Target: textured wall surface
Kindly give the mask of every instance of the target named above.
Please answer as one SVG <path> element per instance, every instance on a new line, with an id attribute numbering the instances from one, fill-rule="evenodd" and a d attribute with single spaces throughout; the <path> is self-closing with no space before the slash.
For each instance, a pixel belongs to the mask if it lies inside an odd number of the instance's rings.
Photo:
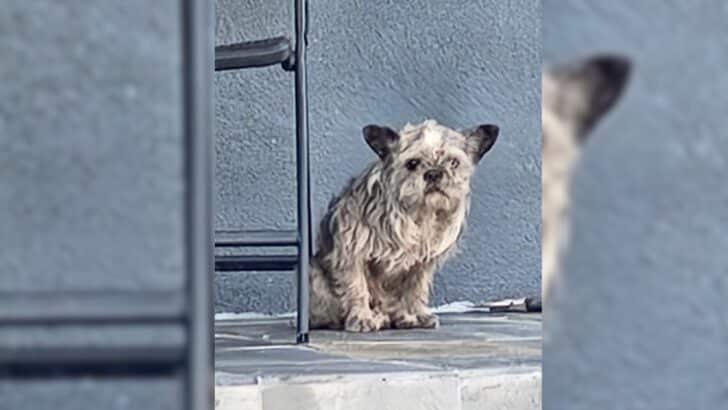
<path id="1" fill-rule="evenodd" d="M 0 384 L 0 395 L 3 399 L 0 409 L 28 409 L 39 410 L 43 409 L 66 410 L 96 409 L 131 410 L 145 409 L 152 410 L 174 410 L 183 408 L 184 381 L 182 377 L 133 377 L 110 377 L 95 379 L 88 377 L 58 378 L 47 380 L 32 378 L 17 380 L 3 380 Z"/>
<path id="2" fill-rule="evenodd" d="M 183 204 L 181 104 L 180 56 L 178 2 L 167 0 L 150 5 L 141 0 L 116 4 L 89 4 L 80 0 L 64 2 L 12 0 L 0 15 L 0 78 L 5 79 L 0 87 L 0 250 L 0 292 L 181 290 L 183 283 Z"/>
<path id="3" fill-rule="evenodd" d="M 635 73 L 624 98 L 593 134 L 574 184 L 574 233 L 563 271 L 563 284 L 546 307 L 544 354 L 544 409 L 705 409 L 726 407 L 728 363 L 725 302 L 728 291 L 728 236 L 725 231 L 728 220 L 728 185 L 724 182 L 728 166 L 728 141 L 725 129 L 728 82 L 724 67 L 728 64 L 728 7 L 722 2 L 636 2 L 624 0 L 606 3 L 552 0 L 544 2 L 544 59 L 550 62 L 600 50 L 623 52 L 633 57 Z"/>
<path id="4" fill-rule="evenodd" d="M 501 124 L 501 137 L 474 177 L 474 194 L 469 227 L 459 256 L 449 262 L 436 278 L 434 303 L 540 294 L 540 70 L 541 56 L 539 1 L 406 1 L 312 0 L 309 51 L 309 80 L 314 219 L 318 220 L 328 199 L 339 191 L 346 180 L 375 158 L 362 139 L 361 128 L 371 122 L 397 127 L 430 117 L 456 128 L 487 122 Z M 293 76 L 275 68 L 216 74 L 217 228 L 247 229 L 295 227 Z M 217 275 L 217 311 L 291 311 L 294 277 L 289 273 L 226 273 Z M 217 44 L 288 33 L 292 11 L 287 0 L 217 0 Z"/>
<path id="5" fill-rule="evenodd" d="M 158 311 L 170 312 L 176 307 L 164 306 L 168 300 L 157 295 L 173 295 L 177 305 L 182 305 L 185 288 L 184 243 L 184 205 L 180 4 L 179 0 L 109 2 L 4 0 L 0 14 L 0 246 L 0 317 L 64 316 L 70 312 L 101 317 L 95 325 L 44 324 L 0 325 L 0 361 L 26 354 L 42 363 L 44 352 L 92 351 L 112 347 L 183 349 L 186 341 L 185 328 L 176 324 L 110 324 L 101 316 L 110 311 L 141 311 L 154 304 Z M 184 379 L 177 369 L 139 379 L 121 376 L 95 377 L 92 371 L 71 375 L 60 372 L 44 378 L 41 372 L 16 379 L 8 378 L 8 368 L 3 366 L 0 384 L 0 409 L 181 409 Z"/>

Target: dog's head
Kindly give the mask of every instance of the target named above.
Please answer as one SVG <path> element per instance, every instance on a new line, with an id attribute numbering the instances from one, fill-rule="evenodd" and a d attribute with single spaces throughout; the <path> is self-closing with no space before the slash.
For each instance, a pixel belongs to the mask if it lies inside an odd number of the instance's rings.
<path id="1" fill-rule="evenodd" d="M 500 129 L 493 124 L 485 124 L 466 130 L 457 131 L 446 127 L 433 120 L 429 120 L 417 125 L 407 125 L 398 132 L 388 127 L 376 125 L 364 126 L 363 133 L 366 141 L 382 162 L 380 179 L 383 183 L 387 192 L 400 206 L 405 211 L 411 213 L 426 211 L 452 211 L 458 208 L 469 193 L 469 182 L 476 166 L 484 155 L 493 147 Z"/>
<path id="2" fill-rule="evenodd" d="M 587 139 L 592 129 L 619 99 L 628 80 L 631 69 L 631 63 L 626 57 L 614 55 L 595 55 L 587 58 L 577 59 L 567 63 L 545 67 L 542 73 L 542 112 L 543 156 L 542 169 L 544 209 L 554 206 L 561 208 L 566 204 L 566 192 L 573 168 L 580 154 L 581 146 Z"/>

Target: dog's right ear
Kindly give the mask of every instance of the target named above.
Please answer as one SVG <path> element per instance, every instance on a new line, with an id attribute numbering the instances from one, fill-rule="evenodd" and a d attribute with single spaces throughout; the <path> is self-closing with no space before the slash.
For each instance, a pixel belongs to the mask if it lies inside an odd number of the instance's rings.
<path id="1" fill-rule="evenodd" d="M 363 128 L 363 134 L 367 143 L 376 154 L 382 159 L 386 157 L 391 150 L 392 146 L 396 144 L 399 140 L 399 134 L 390 128 L 376 125 L 368 125 Z"/>

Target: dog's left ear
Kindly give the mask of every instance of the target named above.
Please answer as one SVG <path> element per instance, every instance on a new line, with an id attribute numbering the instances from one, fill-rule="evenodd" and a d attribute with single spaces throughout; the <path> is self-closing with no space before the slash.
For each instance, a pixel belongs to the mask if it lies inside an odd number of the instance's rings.
<path id="1" fill-rule="evenodd" d="M 376 154 L 382 159 L 386 157 L 390 152 L 392 148 L 399 140 L 399 134 L 390 128 L 376 125 L 368 125 L 363 128 L 363 134 L 367 143 Z"/>
<path id="2" fill-rule="evenodd" d="M 466 149 L 473 159 L 473 163 L 477 164 L 484 155 L 492 148 L 495 143 L 499 133 L 499 127 L 492 124 L 483 124 L 465 131 L 463 133 L 466 138 Z"/>

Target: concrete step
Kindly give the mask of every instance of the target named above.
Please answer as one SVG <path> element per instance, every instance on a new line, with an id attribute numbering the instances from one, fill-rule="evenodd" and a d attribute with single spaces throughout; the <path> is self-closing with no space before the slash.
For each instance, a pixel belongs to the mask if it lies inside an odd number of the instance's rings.
<path id="1" fill-rule="evenodd" d="M 216 379 L 215 404 L 217 410 L 416 410 L 480 410 L 501 409 L 528 410 L 541 408 L 541 314 L 525 313 L 471 313 L 440 313 L 441 326 L 434 330 L 390 330 L 367 334 L 357 334 L 333 331 L 315 331 L 311 333 L 311 342 L 308 346 L 293 345 L 295 331 L 291 317 L 222 316 L 216 323 Z"/>

